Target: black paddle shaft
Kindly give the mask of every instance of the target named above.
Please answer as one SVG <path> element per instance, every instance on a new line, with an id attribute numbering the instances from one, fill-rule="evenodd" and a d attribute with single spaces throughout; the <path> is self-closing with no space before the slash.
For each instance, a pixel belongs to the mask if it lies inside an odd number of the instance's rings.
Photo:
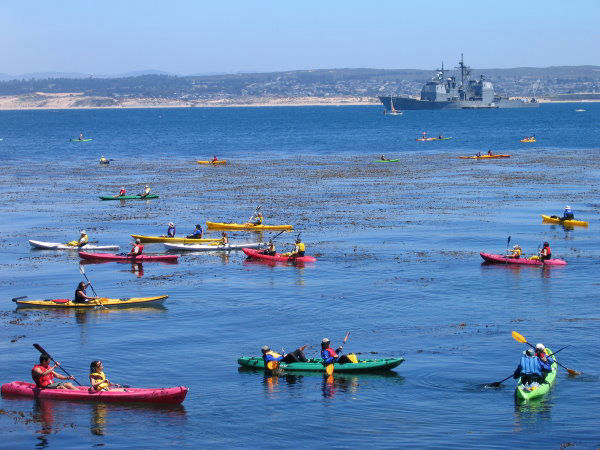
<path id="1" fill-rule="evenodd" d="M 36 343 L 32 344 L 40 353 L 48 355 L 52 361 L 56 364 L 56 362 L 52 356 L 40 345 Z M 68 373 L 66 369 L 59 365 L 58 368 L 62 370 L 67 376 L 71 377 L 72 375 Z M 74 377 L 73 379 L 77 385 L 81 386 L 81 385 Z"/>

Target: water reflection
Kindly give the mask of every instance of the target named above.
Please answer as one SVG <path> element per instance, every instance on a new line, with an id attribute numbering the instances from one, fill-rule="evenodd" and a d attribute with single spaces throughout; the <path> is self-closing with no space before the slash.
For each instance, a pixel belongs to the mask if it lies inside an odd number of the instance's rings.
<path id="1" fill-rule="evenodd" d="M 539 426 L 541 422 L 549 422 L 552 418 L 551 414 L 552 406 L 552 402 L 550 397 L 535 399 L 525 402 L 520 402 L 515 399 L 514 420 L 514 431 L 520 432 L 529 429 L 533 426 Z"/>

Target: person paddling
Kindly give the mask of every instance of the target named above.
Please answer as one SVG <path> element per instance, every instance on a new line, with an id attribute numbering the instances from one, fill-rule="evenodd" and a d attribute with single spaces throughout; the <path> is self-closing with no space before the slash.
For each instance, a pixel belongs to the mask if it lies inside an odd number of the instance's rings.
<path id="1" fill-rule="evenodd" d="M 100 164 L 109 164 L 110 161 L 106 158 L 103 156 L 101 156 L 100 160 Z"/>
<path id="2" fill-rule="evenodd" d="M 566 205 L 563 214 L 563 218 L 562 216 L 561 220 L 574 220 L 574 214 L 570 206 L 568 205 Z"/>
<path id="3" fill-rule="evenodd" d="M 260 225 L 263 223 L 264 217 L 261 212 L 258 212 L 252 216 L 248 223 L 254 226 Z"/>
<path id="4" fill-rule="evenodd" d="M 270 239 L 268 243 L 267 248 L 261 251 L 262 254 L 273 256 L 276 254 L 276 250 L 275 245 L 272 239 Z"/>
<path id="5" fill-rule="evenodd" d="M 81 141 L 84 140 L 84 136 L 83 133 L 80 133 L 78 141 L 79 140 Z"/>
<path id="6" fill-rule="evenodd" d="M 218 159 L 216 156 L 213 156 L 212 162 L 215 163 L 219 160 Z"/>
<path id="7" fill-rule="evenodd" d="M 151 187 L 150 189 L 149 185 L 145 185 L 144 191 L 141 195 L 140 193 L 140 198 L 146 198 L 150 193 L 151 191 Z"/>
<path id="8" fill-rule="evenodd" d="M 80 247 L 80 248 L 87 244 L 89 242 L 89 238 L 87 234 L 86 230 L 81 230 L 79 239 L 68 242 L 68 246 L 76 247 Z"/>
<path id="9" fill-rule="evenodd" d="M 74 376 L 64 376 L 54 371 L 54 369 L 60 366 L 60 362 L 55 362 L 54 366 L 50 367 L 49 363 L 51 358 L 46 354 L 41 354 L 39 360 L 39 364 L 34 365 L 31 372 L 32 378 L 38 388 L 43 389 L 61 389 L 78 390 L 72 383 L 66 382 L 55 382 L 53 377 L 55 377 L 61 380 L 74 380 Z"/>
<path id="10" fill-rule="evenodd" d="M 383 161 L 387 161 L 388 159 L 383 155 L 381 155 L 380 159 Z"/>
<path id="11" fill-rule="evenodd" d="M 103 362 L 95 360 L 91 362 L 90 367 L 90 373 L 89 378 L 92 390 L 97 391 L 106 391 L 110 390 L 110 386 L 119 386 L 119 385 L 111 383 L 106 377 L 103 371 Z"/>
<path id="12" fill-rule="evenodd" d="M 279 362 L 289 363 L 302 362 L 307 362 L 308 360 L 305 356 L 303 352 L 306 349 L 307 345 L 305 345 L 295 350 L 294 352 L 281 354 L 275 352 L 271 350 L 269 346 L 265 345 L 261 347 L 262 356 L 266 366 L 268 362 L 272 361 Z"/>
<path id="13" fill-rule="evenodd" d="M 302 257 L 305 256 L 305 244 L 301 241 L 300 237 L 298 237 L 295 242 L 294 250 L 287 255 L 294 258 L 298 257 Z"/>
<path id="14" fill-rule="evenodd" d="M 118 191 L 120 192 L 116 195 L 112 197 L 116 198 L 121 197 L 126 195 L 126 190 L 124 186 Z"/>
<path id="15" fill-rule="evenodd" d="M 550 246 L 548 242 L 543 242 L 543 247 L 539 254 L 539 259 L 542 261 L 552 259 L 552 252 Z"/>
<path id="16" fill-rule="evenodd" d="M 509 254 L 507 254 L 507 258 L 518 259 L 519 259 L 522 253 L 522 248 L 517 244 L 518 245 L 514 245 L 512 251 L 511 250 Z"/>
<path id="17" fill-rule="evenodd" d="M 168 225 L 167 233 L 167 237 L 172 238 L 174 238 L 176 233 L 176 228 L 173 222 L 169 222 Z"/>
<path id="18" fill-rule="evenodd" d="M 201 225 L 199 224 L 197 224 L 193 233 L 185 237 L 188 239 L 202 239 L 203 235 L 203 230 Z"/>
<path id="19" fill-rule="evenodd" d="M 352 360 L 346 355 L 341 355 L 342 347 L 343 346 L 339 346 L 335 351 L 330 346 L 330 340 L 327 338 L 323 338 L 321 344 L 321 356 L 323 359 L 323 364 L 326 365 L 337 363 L 340 364 L 348 363 L 352 363 Z"/>
<path id="20" fill-rule="evenodd" d="M 138 237 L 132 244 L 132 248 L 130 252 L 126 255 L 132 257 L 136 257 L 143 254 L 144 247 Z"/>
<path id="21" fill-rule="evenodd" d="M 97 300 L 99 297 L 90 296 L 86 295 L 86 291 L 87 287 L 91 285 L 91 283 L 86 283 L 82 281 L 77 286 L 75 293 L 73 302 L 81 304 L 88 303 L 88 300 Z"/>
<path id="22" fill-rule="evenodd" d="M 229 242 L 228 236 L 226 232 L 224 231 L 222 232 L 221 243 L 223 245 L 227 245 Z"/>
<path id="23" fill-rule="evenodd" d="M 520 377 L 525 389 L 530 390 L 544 381 L 545 374 L 552 371 L 551 365 L 546 362 L 541 361 L 535 354 L 534 349 L 527 349 L 521 358 L 518 366 L 513 375 L 513 378 L 516 379 Z"/>

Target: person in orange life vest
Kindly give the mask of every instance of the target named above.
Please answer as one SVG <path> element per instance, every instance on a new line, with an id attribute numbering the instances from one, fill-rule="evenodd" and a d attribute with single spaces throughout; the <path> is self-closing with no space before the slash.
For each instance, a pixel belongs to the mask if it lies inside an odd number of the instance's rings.
<path id="1" fill-rule="evenodd" d="M 75 390 L 78 388 L 68 382 L 55 382 L 54 377 L 63 380 L 74 380 L 73 376 L 68 377 L 57 373 L 53 370 L 61 365 L 57 361 L 54 366 L 49 367 L 50 356 L 46 354 L 42 354 L 39 359 L 40 363 L 32 368 L 32 377 L 37 387 L 43 389 L 66 389 Z"/>
<path id="2" fill-rule="evenodd" d="M 302 362 L 306 362 L 308 361 L 303 352 L 307 345 L 305 345 L 294 351 L 295 352 L 280 354 L 274 352 L 265 344 L 261 349 L 262 354 L 265 365 L 269 362 L 272 361 L 289 363 Z"/>
<path id="3" fill-rule="evenodd" d="M 138 237 L 132 244 L 132 248 L 128 256 L 138 256 L 142 254 L 143 252 L 144 247 L 141 243 L 140 239 Z"/>
<path id="4" fill-rule="evenodd" d="M 218 160 L 219 159 L 215 156 L 213 156 L 212 162 L 217 162 Z"/>
<path id="5" fill-rule="evenodd" d="M 335 351 L 330 346 L 330 341 L 328 338 L 324 338 L 321 343 L 321 356 L 323 359 L 323 363 L 327 365 L 328 364 L 336 363 L 341 364 L 348 363 L 352 363 L 352 360 L 346 355 L 341 355 L 342 347 L 343 346 L 339 346 Z"/>
<path id="6" fill-rule="evenodd" d="M 543 260 L 548 260 L 552 258 L 552 252 L 548 242 L 544 242 L 542 250 L 540 252 L 540 260 L 545 261 Z"/>

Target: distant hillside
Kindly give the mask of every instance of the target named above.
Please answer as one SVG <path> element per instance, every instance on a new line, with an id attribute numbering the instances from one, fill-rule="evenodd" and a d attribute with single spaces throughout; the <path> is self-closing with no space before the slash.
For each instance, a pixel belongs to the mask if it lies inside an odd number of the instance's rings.
<path id="1" fill-rule="evenodd" d="M 0 81 L 0 96 L 23 95 L 37 93 L 77 93 L 87 96 L 118 98 L 156 98 L 190 100 L 237 99 L 247 97 L 279 98 L 284 97 L 375 97 L 382 94 L 415 95 L 419 93 L 422 85 L 434 76 L 434 71 L 411 69 L 385 70 L 379 69 L 332 69 L 328 70 L 312 70 L 266 73 L 184 76 L 177 76 L 161 74 L 148 74 L 115 78 L 76 78 L 56 77 L 41 79 L 27 79 Z M 546 68 L 474 69 L 472 74 L 477 78 L 481 73 L 493 82 L 498 93 L 509 96 L 533 96 L 554 97 L 558 95 L 587 92 L 600 94 L 600 66 L 559 66 Z"/>

